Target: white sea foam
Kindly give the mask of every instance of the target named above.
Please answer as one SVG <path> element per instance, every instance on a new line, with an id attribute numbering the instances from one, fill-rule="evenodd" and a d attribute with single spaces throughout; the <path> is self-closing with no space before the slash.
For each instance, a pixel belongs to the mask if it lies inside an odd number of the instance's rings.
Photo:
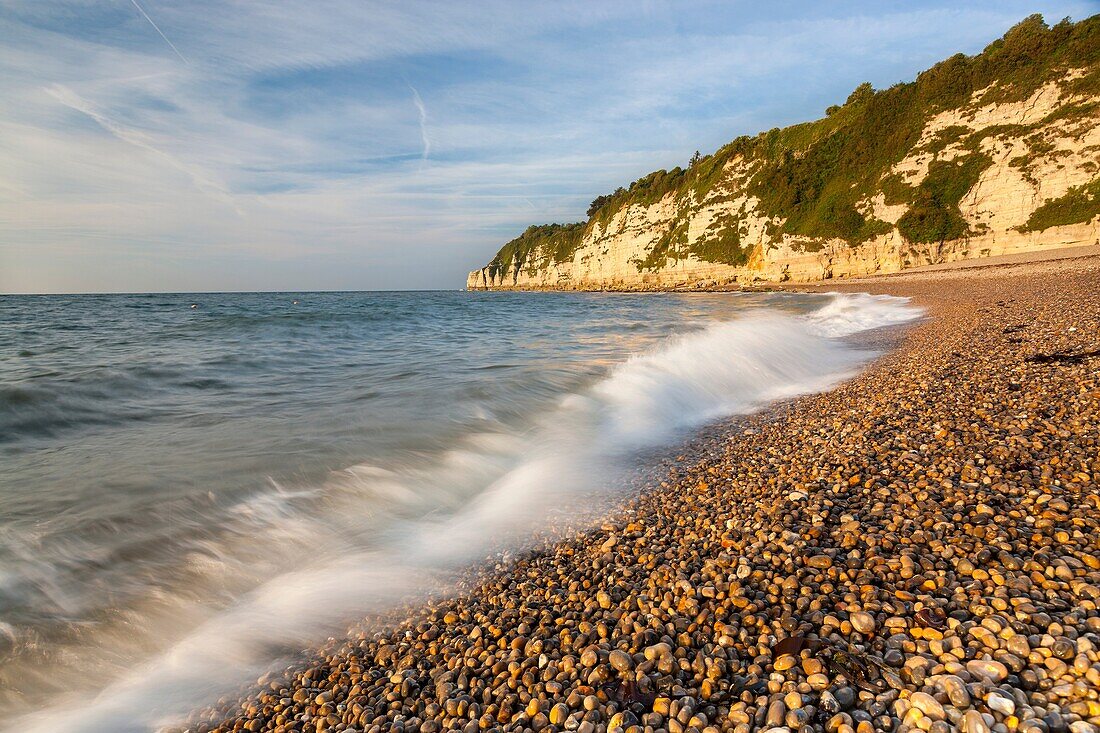
<path id="1" fill-rule="evenodd" d="M 280 651 L 301 648 L 340 631 L 353 619 L 432 592 L 445 591 L 455 571 L 503 549 L 519 547 L 550 524 L 564 526 L 584 513 L 577 508 L 598 509 L 616 497 L 613 488 L 637 452 L 670 444 L 693 429 L 720 418 L 752 412 L 775 400 L 823 390 L 852 375 L 874 355 L 840 337 L 913 320 L 920 312 L 902 299 L 862 295 L 835 295 L 824 307 L 806 316 L 774 315 L 761 310 L 672 339 L 661 348 L 626 360 L 589 388 L 561 397 L 555 409 L 533 418 L 522 432 L 485 432 L 471 435 L 436 459 L 395 468 L 358 465 L 336 473 L 314 492 L 275 491 L 238 512 L 251 524 L 255 543 L 300 543 L 310 547 L 312 560 L 289 572 L 270 579 L 226 609 L 210 616 L 171 648 L 147 660 L 92 698 L 57 701 L 50 711 L 27 716 L 4 729 L 23 733 L 60 730 L 89 733 L 149 730 L 169 723 L 268 667 Z"/>
<path id="2" fill-rule="evenodd" d="M 874 295 L 863 293 L 848 294 L 832 293 L 830 303 L 804 317 L 814 328 L 817 332 L 830 337 L 839 337 L 879 328 L 907 323 L 919 317 L 923 311 L 910 305 L 908 299 L 885 295 Z"/>

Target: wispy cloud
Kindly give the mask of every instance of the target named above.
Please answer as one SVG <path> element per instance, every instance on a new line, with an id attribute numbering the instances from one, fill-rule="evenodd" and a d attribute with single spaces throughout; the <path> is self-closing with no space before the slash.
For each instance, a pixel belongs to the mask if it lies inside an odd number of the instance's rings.
<path id="1" fill-rule="evenodd" d="M 187 175 L 198 189 L 233 208 L 239 215 L 243 213 L 226 187 L 214 180 L 198 168 L 185 162 L 157 147 L 141 132 L 127 128 L 100 112 L 89 102 L 64 85 L 55 84 L 44 90 L 61 104 L 90 118 L 105 130 L 120 140 L 147 152 L 171 167 Z"/>
<path id="2" fill-rule="evenodd" d="M 422 153 L 421 157 L 423 161 L 427 161 L 429 157 L 431 149 L 431 142 L 427 130 L 427 124 L 428 116 L 426 108 L 420 95 L 416 88 L 409 84 L 409 88 L 413 95 L 413 101 L 418 113 L 420 134 L 422 143 Z"/>

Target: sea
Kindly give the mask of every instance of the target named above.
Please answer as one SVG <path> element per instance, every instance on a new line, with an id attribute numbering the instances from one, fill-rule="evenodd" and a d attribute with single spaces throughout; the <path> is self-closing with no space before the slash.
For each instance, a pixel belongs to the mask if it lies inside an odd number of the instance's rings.
<path id="1" fill-rule="evenodd" d="M 506 560 L 540 540 L 577 530 L 632 490 L 628 476 L 710 424 L 763 409 L 775 401 L 828 389 L 864 368 L 878 353 L 861 335 L 921 316 L 905 299 L 855 294 L 746 293 L 666 294 L 445 292 L 441 291 L 0 296 L 0 731 L 156 731 L 357 623 L 451 587 L 472 568 Z"/>

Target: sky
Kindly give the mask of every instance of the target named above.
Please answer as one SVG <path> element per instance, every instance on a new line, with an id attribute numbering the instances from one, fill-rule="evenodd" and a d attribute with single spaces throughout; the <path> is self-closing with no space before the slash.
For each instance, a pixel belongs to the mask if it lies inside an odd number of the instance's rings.
<path id="1" fill-rule="evenodd" d="M 658 2 L 654 0 L 379 2 L 364 0 L 5 0 L 0 6 L 0 293 L 283 290 L 453 289 L 528 224 L 582 220 L 590 200 L 657 169 L 684 165 L 696 149 L 708 154 L 737 136 L 819 117 L 864 80 L 885 88 L 958 51 L 976 53 L 1029 13 L 1078 20 L 1100 11 L 1100 0 L 1025 3 L 1014 0 L 919 2 Z"/>

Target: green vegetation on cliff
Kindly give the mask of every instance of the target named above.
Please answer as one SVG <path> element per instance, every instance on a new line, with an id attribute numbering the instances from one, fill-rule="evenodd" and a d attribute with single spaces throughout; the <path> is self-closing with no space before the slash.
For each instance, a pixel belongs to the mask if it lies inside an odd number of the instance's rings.
<path id="1" fill-rule="evenodd" d="M 1072 188 L 1063 197 L 1048 200 L 1034 211 L 1028 220 L 1019 230 L 1026 232 L 1044 230 L 1051 227 L 1088 222 L 1100 215 L 1100 177 L 1084 185 Z"/>
<path id="2" fill-rule="evenodd" d="M 942 242 L 971 234 L 958 203 L 992 161 L 979 148 L 984 138 L 1000 135 L 1025 136 L 1034 129 L 1009 125 L 972 132 L 964 126 L 947 127 L 921 149 L 934 158 L 927 177 L 914 187 L 890 170 L 915 149 L 929 120 L 943 111 L 1026 99 L 1047 82 L 1058 81 L 1066 93 L 1100 95 L 1100 15 L 1073 24 L 1068 19 L 1049 27 L 1038 14 L 1022 21 L 976 56 L 957 54 L 920 74 L 915 81 L 876 91 L 867 82 L 859 86 L 842 105 L 830 107 L 823 119 L 736 139 L 710 156 L 696 156 L 688 167 L 656 171 L 593 201 L 587 223 L 533 227 L 501 249 L 489 267 L 512 264 L 532 269 L 571 259 L 585 234 L 598 225 L 603 232 L 616 214 L 629 206 L 651 206 L 670 197 L 675 214 L 646 257 L 635 262 L 640 270 L 652 270 L 690 254 L 706 261 L 743 265 L 750 256 L 742 236 L 744 223 L 739 215 L 727 215 L 714 222 L 701 240 L 688 245 L 687 222 L 704 205 L 748 196 L 756 200 L 755 215 L 769 218 L 769 235 L 795 235 L 806 249 L 817 249 L 825 239 L 842 239 L 854 245 L 891 230 L 891 224 L 873 217 L 863 202 L 881 191 L 889 204 L 904 204 L 909 208 L 896 225 L 902 236 L 912 243 Z M 1049 202 L 1030 229 L 1076 217 L 1097 204 L 1095 192 L 1081 191 L 1064 202 Z M 1086 118 L 1095 111 L 1096 104 L 1062 106 L 1054 115 Z M 936 158 L 949 146 L 966 152 L 948 161 Z M 728 166 L 736 160 L 747 173 L 735 178 Z M 1065 73 L 1071 68 L 1088 70 L 1074 79 Z M 1026 172 L 1029 155 L 1015 163 Z M 1042 154 L 1041 141 L 1036 141 L 1032 154 Z"/>
<path id="3" fill-rule="evenodd" d="M 587 228 L 586 222 L 567 224 L 532 225 L 519 236 L 504 245 L 489 265 L 491 272 L 495 273 L 509 267 L 535 269 L 547 266 L 550 262 L 561 263 L 569 260 L 579 245 Z"/>
<path id="4" fill-rule="evenodd" d="M 896 224 L 900 232 L 910 242 L 928 243 L 941 242 L 959 238 L 967 234 L 970 229 L 961 214 L 958 205 L 964 195 L 977 181 L 981 173 L 991 162 L 988 156 L 978 153 L 972 153 L 966 156 L 949 161 L 936 160 L 930 166 L 927 175 L 907 201 L 909 208 Z"/>

